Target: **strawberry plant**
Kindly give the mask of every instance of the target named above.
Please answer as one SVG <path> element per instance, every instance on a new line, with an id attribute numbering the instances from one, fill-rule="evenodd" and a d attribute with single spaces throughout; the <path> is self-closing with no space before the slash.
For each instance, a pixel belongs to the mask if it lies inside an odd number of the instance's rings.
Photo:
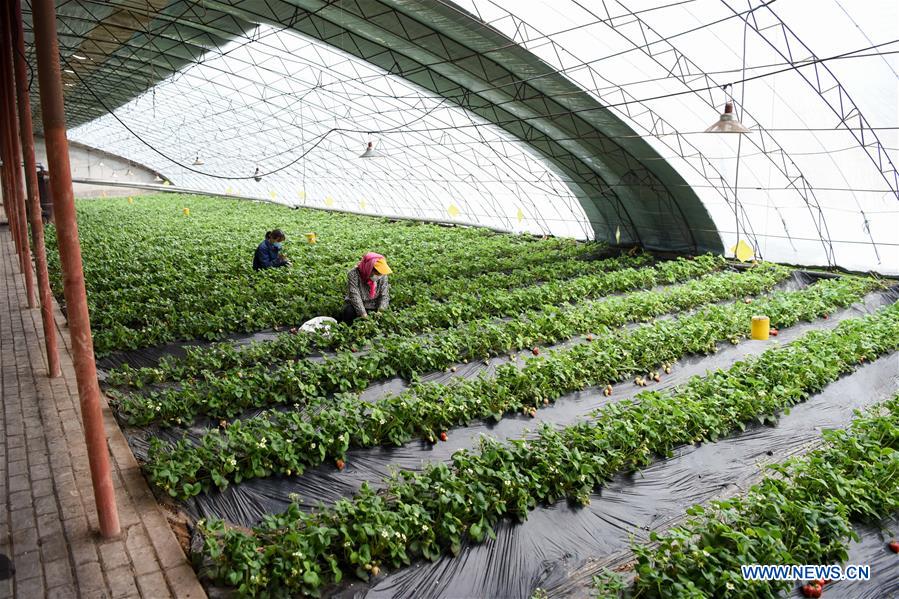
<path id="1" fill-rule="evenodd" d="M 632 400 L 609 405 L 597 411 L 592 420 L 558 429 L 545 425 L 536 439 L 502 442 L 483 437 L 479 450 L 455 452 L 451 463 L 432 464 L 417 472 L 397 471 L 378 493 L 365 484 L 354 497 L 342 499 L 331 507 L 303 513 L 295 503 L 283 514 L 271 515 L 250 532 L 227 527 L 219 520 L 197 523 L 205 538 L 205 553 L 214 565 L 211 573 L 217 581 L 235 586 L 243 595 L 315 593 L 326 583 L 352 573 L 366 580 L 371 575 L 367 565 L 401 567 L 418 558 L 435 559 L 445 552 L 459 552 L 463 538 L 478 542 L 493 534 L 493 528 L 502 517 L 523 518 L 538 503 L 551 503 L 563 497 L 586 504 L 592 491 L 616 473 L 646 467 L 656 455 L 668 455 L 677 446 L 701 440 L 711 441 L 789 408 L 856 367 L 860 356 L 873 358 L 899 349 L 899 305 L 893 305 L 865 318 L 847 320 L 831 331 L 813 331 L 792 344 L 770 349 L 758 357 L 739 362 L 726 371 L 718 371 L 668 392 L 644 392 Z M 816 511 L 767 509 L 762 512 L 797 526 L 796 539 L 808 556 L 839 557 L 838 538 L 848 532 L 839 504 L 829 502 Z M 852 499 L 865 499 L 870 492 L 872 501 L 852 501 L 848 508 L 861 515 L 874 516 L 881 505 L 897 510 L 895 494 L 881 482 L 897 478 L 895 450 L 885 454 L 862 447 L 858 449 L 874 458 L 873 479 L 882 483 L 852 489 Z M 800 499 L 831 497 L 837 489 L 847 489 L 837 470 L 822 471 L 807 479 L 808 494 Z M 880 426 L 878 435 L 888 434 L 897 440 L 895 420 Z M 703 552 L 681 567 L 704 568 Z M 759 535 L 764 546 L 776 547 L 771 535 Z M 779 483 L 786 486 L 797 477 L 789 472 Z M 722 541 L 740 548 L 741 544 L 722 537 Z M 824 532 L 817 537 L 807 534 L 809 530 Z M 740 568 L 727 570 L 736 577 Z M 865 467 L 850 470 L 861 475 Z"/>
<path id="2" fill-rule="evenodd" d="M 726 273 L 693 281 L 689 285 L 613 298 L 605 302 L 589 302 L 526 312 L 514 320 L 498 323 L 488 319 L 475 321 L 463 327 L 424 337 L 389 335 L 376 339 L 377 346 L 360 358 L 345 351 L 323 361 L 291 360 L 272 370 L 268 361 L 254 367 L 243 367 L 220 373 L 205 370 L 199 380 L 184 383 L 178 389 L 125 396 L 111 392 L 122 415 L 132 424 L 167 423 L 205 413 L 220 417 L 231 417 L 250 406 L 260 407 L 305 401 L 323 393 L 361 390 L 376 380 L 396 376 L 410 379 L 421 373 L 442 369 L 461 360 L 483 358 L 512 351 L 534 342 L 550 343 L 570 338 L 584 330 L 597 329 L 643 320 L 670 311 L 689 308 L 709 302 L 767 290 L 789 275 L 789 270 L 783 267 L 764 265 L 747 274 Z"/>
<path id="3" fill-rule="evenodd" d="M 848 278 L 822 281 L 798 292 L 780 292 L 751 306 L 743 303 L 710 306 L 675 320 L 661 320 L 625 333 L 609 334 L 583 344 L 539 358 L 530 358 L 521 369 L 510 363 L 497 368 L 495 378 L 484 377 L 445 384 L 436 383 L 418 384 L 409 391 L 369 404 L 350 394 L 311 400 L 306 411 L 275 412 L 236 422 L 226 429 L 206 432 L 198 445 L 186 439 L 169 446 L 153 438 L 146 466 L 149 477 L 175 497 L 188 497 L 214 485 L 223 488 L 228 481 L 288 472 L 298 473 L 327 459 L 342 458 L 349 445 L 361 447 L 387 443 L 401 445 L 416 437 L 434 440 L 434 432 L 465 424 L 474 419 L 501 419 L 506 412 L 524 411 L 533 416 L 538 408 L 567 393 L 621 380 L 692 353 L 714 352 L 719 342 L 735 337 L 744 338 L 750 333 L 747 324 L 755 310 L 763 310 L 784 327 L 855 301 L 877 283 L 863 279 Z M 319 453 L 297 454 L 276 449 L 285 444 L 300 447 L 330 448 Z M 220 457 L 224 453 L 236 457 L 236 465 L 223 465 Z M 273 441 L 260 447 L 259 438 Z M 342 440 L 337 446 L 331 442 L 336 437 Z M 176 408 L 184 413 L 188 408 L 184 405 Z"/>
<path id="4" fill-rule="evenodd" d="M 439 311 L 446 303 L 460 301 L 457 294 L 496 289 L 502 289 L 542 281 L 558 281 L 588 272 L 607 272 L 646 265 L 651 261 L 647 253 L 590 262 L 574 259 L 563 260 L 556 264 L 535 263 L 526 265 L 510 273 L 486 273 L 470 279 L 447 279 L 439 285 L 416 286 L 408 293 L 410 300 L 398 307 L 417 306 L 415 312 L 408 309 L 392 318 L 380 318 L 377 323 L 358 321 L 350 327 L 339 323 L 326 335 L 312 333 L 299 335 L 295 328 L 280 334 L 272 341 L 255 342 L 247 346 L 240 347 L 228 342 L 187 348 L 185 356 L 178 358 L 164 356 L 156 367 L 133 368 L 125 364 L 111 371 L 106 382 L 111 385 L 141 387 L 161 382 L 194 378 L 208 371 L 243 368 L 265 361 L 302 358 L 315 351 L 347 349 L 383 334 L 388 329 L 397 335 L 417 333 L 418 329 L 414 323 L 423 319 L 418 313 Z"/>
<path id="5" fill-rule="evenodd" d="M 856 539 L 852 522 L 876 522 L 899 509 L 899 500 L 893 491 L 899 472 L 899 395 L 855 418 L 848 430 L 824 431 L 825 445 L 807 455 L 770 467 L 771 475 L 752 487 L 746 495 L 690 509 L 688 521 L 662 534 L 652 534 L 651 539 L 657 546 L 635 545 L 637 561 L 633 595 L 641 597 L 683 597 L 706 596 L 750 597 L 780 597 L 794 585 L 784 581 L 747 581 L 741 575 L 740 565 L 765 564 L 828 564 L 846 561 L 849 541 Z M 800 589 L 805 596 L 821 596 L 827 581 L 808 581 Z M 617 597 L 619 592 L 608 592 L 600 596 Z"/>
<path id="6" fill-rule="evenodd" d="M 398 308 L 429 298 L 440 299 L 444 286 L 450 293 L 479 289 L 456 283 L 490 272 L 501 287 L 506 274 L 533 265 L 532 277 L 543 277 L 562 262 L 562 274 L 582 272 L 568 260 L 595 252 L 601 246 L 560 239 L 537 240 L 528 236 L 502 235 L 475 228 L 452 228 L 410 223 L 391 223 L 384 219 L 304 210 L 254 202 L 188 196 L 166 195 L 141 198 L 129 205 L 125 199 L 79 200 L 77 207 L 85 277 L 97 355 L 161 344 L 180 339 L 219 339 L 233 332 L 244 332 L 299 323 L 318 315 L 336 313 L 342 306 L 346 272 L 364 251 L 376 248 L 389 257 L 396 273 L 393 303 Z M 274 223 L 287 231 L 289 238 L 285 251 L 295 264 L 294 268 L 254 272 L 250 263 L 253 250 Z M 47 231 L 48 257 L 54 292 L 62 302 L 58 252 L 53 251 L 56 235 L 51 225 Z M 301 231 L 316 229 L 320 242 L 313 246 L 297 241 Z M 182 218 L 181 211 L 185 204 L 191 208 L 191 219 Z M 478 281 L 488 286 L 490 278 Z"/>

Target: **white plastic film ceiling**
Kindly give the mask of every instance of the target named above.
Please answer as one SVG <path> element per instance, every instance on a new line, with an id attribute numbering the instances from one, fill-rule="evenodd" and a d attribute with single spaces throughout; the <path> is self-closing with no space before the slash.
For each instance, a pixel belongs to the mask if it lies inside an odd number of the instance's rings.
<path id="1" fill-rule="evenodd" d="M 899 203 L 893 166 L 899 164 L 899 5 L 893 1 L 804 0 L 771 4 L 784 26 L 770 27 L 772 18 L 733 0 L 692 0 L 668 3 L 639 0 L 577 1 L 459 0 L 455 3 L 525 47 L 611 109 L 678 171 L 704 202 L 727 250 L 743 238 L 765 259 L 802 264 L 834 264 L 852 269 L 899 274 Z M 69 138 L 151 167 L 178 186 L 297 205 L 478 224 L 509 230 L 589 238 L 594 234 L 578 201 L 561 176 L 523 142 L 468 111 L 364 61 L 288 30 L 264 26 L 210 53 L 114 112 L 71 130 Z M 739 119 L 754 131 L 742 136 L 703 133 L 717 118 L 726 97 L 720 87 L 730 81 Z M 370 139 L 381 157 L 359 159 Z M 251 178 L 258 167 L 263 175 L 259 183 Z"/>

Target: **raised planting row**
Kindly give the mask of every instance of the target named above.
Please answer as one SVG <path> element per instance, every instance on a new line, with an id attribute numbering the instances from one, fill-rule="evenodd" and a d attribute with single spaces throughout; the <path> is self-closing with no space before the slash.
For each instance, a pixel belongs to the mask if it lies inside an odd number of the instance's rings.
<path id="1" fill-rule="evenodd" d="M 502 322 L 483 320 L 427 337 L 390 336 L 378 339 L 377 348 L 358 356 L 351 352 L 344 352 L 320 362 L 292 361 L 274 370 L 269 367 L 269 359 L 259 366 L 216 373 L 174 389 L 142 395 L 134 394 L 116 399 L 119 412 L 130 424 L 143 425 L 154 422 L 166 424 L 190 420 L 200 413 L 219 418 L 231 418 L 251 407 L 266 407 L 289 403 L 303 403 L 326 394 L 362 390 L 374 381 L 397 376 L 409 379 L 420 373 L 435 371 L 465 360 L 478 359 L 531 347 L 537 343 L 552 343 L 571 338 L 580 333 L 594 332 L 634 321 L 645 321 L 665 313 L 692 308 L 717 301 L 758 294 L 771 289 L 792 273 L 788 268 L 775 265 L 763 265 L 743 274 L 730 272 L 708 276 L 659 291 L 648 291 L 609 299 L 527 312 L 514 320 Z"/>
<path id="2" fill-rule="evenodd" d="M 511 363 L 498 367 L 495 378 L 481 377 L 447 384 L 423 383 L 403 393 L 369 404 L 352 395 L 313 400 L 304 411 L 273 412 L 236 422 L 222 430 L 210 430 L 195 444 L 185 438 L 171 446 L 152 438 L 146 469 L 151 480 L 175 497 L 186 498 L 214 486 L 223 489 L 231 482 L 277 474 L 300 474 L 307 468 L 333 459 L 340 465 L 348 448 L 386 444 L 401 445 L 417 436 L 435 441 L 445 430 L 478 419 L 499 419 L 509 412 L 534 410 L 570 392 L 618 381 L 645 372 L 692 353 L 699 354 L 716 351 L 718 342 L 730 340 L 735 343 L 748 334 L 750 317 L 760 310 L 781 327 L 813 319 L 854 302 L 877 284 L 870 279 L 849 278 L 823 281 L 799 292 L 781 292 L 752 304 L 741 303 L 709 307 L 678 319 L 663 320 L 625 332 L 611 332 L 566 350 L 554 351 L 542 359 L 530 358 L 522 369 Z"/>
<path id="3" fill-rule="evenodd" d="M 495 318 L 513 316 L 527 310 L 547 305 L 555 305 L 577 300 L 601 297 L 610 293 L 650 288 L 658 285 L 686 280 L 719 270 L 727 265 L 720 256 L 705 255 L 692 259 L 679 259 L 647 268 L 626 268 L 603 273 L 586 275 L 563 281 L 556 281 L 509 290 L 497 289 L 476 293 L 457 294 L 451 301 L 426 301 L 404 310 L 393 310 L 375 315 L 371 318 L 356 322 L 350 327 L 338 327 L 328 340 L 321 335 L 311 335 L 314 347 L 325 346 L 330 349 L 347 348 L 359 348 L 354 344 L 383 334 L 412 335 L 453 326 L 488 316 Z"/>
<path id="4" fill-rule="evenodd" d="M 654 533 L 649 537 L 657 546 L 639 545 L 634 548 L 637 559 L 635 581 L 626 594 L 631 597 L 664 598 L 724 597 L 733 598 L 779 598 L 795 584 L 788 581 L 753 581 L 742 578 L 741 566 L 757 564 L 802 565 L 807 564 L 838 564 L 846 561 L 849 542 L 856 538 L 851 523 L 874 522 L 899 511 L 899 496 L 896 492 L 899 478 L 899 395 L 859 415 L 848 430 L 824 431 L 825 447 L 771 468 L 773 474 L 751 488 L 746 496 L 713 502 L 710 507 L 695 506 L 688 511 L 689 520 L 661 535 Z M 603 575 L 597 589 L 601 597 L 619 597 L 624 586 Z M 813 587 L 828 589 L 825 578 L 823 584 L 809 584 L 805 596 L 822 596 Z"/>
<path id="5" fill-rule="evenodd" d="M 128 204 L 125 199 L 82 200 L 77 203 L 86 284 L 97 353 L 151 346 L 179 339 L 215 339 L 234 331 L 252 331 L 285 324 L 297 324 L 315 316 L 335 313 L 342 306 L 346 272 L 367 250 L 386 254 L 395 270 L 397 305 L 418 299 L 419 295 L 405 292 L 416 286 L 421 297 L 428 297 L 427 289 L 449 279 L 463 279 L 487 272 L 512 271 L 533 263 L 551 264 L 597 251 L 599 244 L 577 244 L 570 240 L 536 240 L 529 236 L 500 235 L 481 229 L 448 228 L 425 224 L 389 223 L 385 219 L 303 210 L 253 202 L 184 196 L 153 196 Z M 254 272 L 251 267 L 253 253 L 266 231 L 282 227 L 290 238 L 284 250 L 294 263 L 293 267 Z M 58 253 L 48 252 L 57 297 L 62 298 Z M 316 231 L 320 242 L 314 245 L 301 241 L 303 232 Z M 51 249 L 56 239 L 50 226 L 47 239 Z M 182 207 L 190 207 L 190 216 L 182 214 Z"/>
<path id="6" fill-rule="evenodd" d="M 329 334 L 297 334 L 296 330 L 279 334 L 275 340 L 257 342 L 240 347 L 232 343 L 218 343 L 213 345 L 188 348 L 185 356 L 178 358 L 168 356 L 163 358 L 157 366 L 135 369 L 126 364 L 111 371 L 106 382 L 111 385 L 141 388 L 150 384 L 187 379 L 199 376 L 202 372 L 245 367 L 265 361 L 293 359 L 305 356 L 314 351 L 345 349 L 365 342 L 386 332 L 413 332 L 415 323 L 423 321 L 421 313 L 439 311 L 445 306 L 441 301 L 462 301 L 471 298 L 474 291 L 500 290 L 537 282 L 557 281 L 588 273 L 612 272 L 624 269 L 634 269 L 649 265 L 653 260 L 647 253 L 595 261 L 569 260 L 551 265 L 543 264 L 529 265 L 510 274 L 490 273 L 470 279 L 452 279 L 438 285 L 429 285 L 430 289 L 440 289 L 441 293 L 428 293 L 423 290 L 418 296 L 418 312 L 409 309 L 397 313 L 396 309 L 403 306 L 392 301 L 392 314 L 377 314 L 378 320 L 358 320 L 351 325 L 339 324 L 331 328 Z M 491 279 L 491 284 L 480 286 L 466 283 Z M 464 297 L 455 297 L 464 292 Z M 448 291 L 458 287 L 459 291 Z"/>
<path id="7" fill-rule="evenodd" d="M 544 425 L 535 439 L 503 442 L 483 437 L 478 451 L 456 451 L 451 464 L 430 464 L 419 472 L 399 471 L 377 493 L 365 484 L 356 496 L 307 513 L 294 504 L 284 513 L 269 516 L 250 532 L 233 529 L 215 519 L 197 524 L 205 536 L 205 553 L 212 563 L 212 575 L 217 582 L 235 586 L 243 596 L 317 594 L 323 586 L 351 572 L 363 579 L 378 575 L 381 567 L 403 567 L 420 557 L 434 560 L 444 552 L 457 553 L 466 537 L 477 543 L 492 534 L 498 520 L 508 517 L 523 519 L 539 503 L 551 504 L 562 497 L 588 503 L 591 492 L 617 473 L 644 468 L 658 456 L 670 455 L 674 448 L 686 444 L 717 439 L 742 430 L 749 424 L 774 420 L 778 413 L 802 401 L 863 362 L 899 349 L 899 305 L 892 305 L 869 317 L 845 321 L 832 331 L 813 331 L 791 344 L 770 349 L 757 358 L 738 362 L 726 371 L 718 371 L 668 392 L 649 391 L 595 411 L 594 420 L 559 429 Z M 269 438 L 261 436 L 256 443 L 265 444 Z"/>

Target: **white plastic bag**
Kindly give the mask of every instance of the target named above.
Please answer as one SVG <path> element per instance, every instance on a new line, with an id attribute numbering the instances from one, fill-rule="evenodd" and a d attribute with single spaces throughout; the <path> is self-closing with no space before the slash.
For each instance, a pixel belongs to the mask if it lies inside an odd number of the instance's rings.
<path id="1" fill-rule="evenodd" d="M 331 327 L 337 323 L 335 318 L 324 316 L 319 316 L 311 319 L 307 321 L 300 327 L 300 331 L 310 333 L 315 332 L 319 332 L 327 336 L 329 334 Z"/>

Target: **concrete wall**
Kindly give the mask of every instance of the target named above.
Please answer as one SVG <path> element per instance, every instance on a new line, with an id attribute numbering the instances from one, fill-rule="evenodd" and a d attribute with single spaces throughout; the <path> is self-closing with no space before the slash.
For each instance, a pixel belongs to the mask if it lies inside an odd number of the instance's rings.
<path id="1" fill-rule="evenodd" d="M 69 141 L 70 162 L 72 170 L 72 177 L 76 179 L 91 179 L 129 181 L 153 183 L 156 172 L 122 158 Z M 147 194 L 146 190 L 82 183 L 73 183 L 75 197 L 119 197 L 132 195 Z M 48 169 L 44 139 L 36 136 L 35 141 L 36 162 Z M 131 174 L 127 174 L 130 168 Z"/>

